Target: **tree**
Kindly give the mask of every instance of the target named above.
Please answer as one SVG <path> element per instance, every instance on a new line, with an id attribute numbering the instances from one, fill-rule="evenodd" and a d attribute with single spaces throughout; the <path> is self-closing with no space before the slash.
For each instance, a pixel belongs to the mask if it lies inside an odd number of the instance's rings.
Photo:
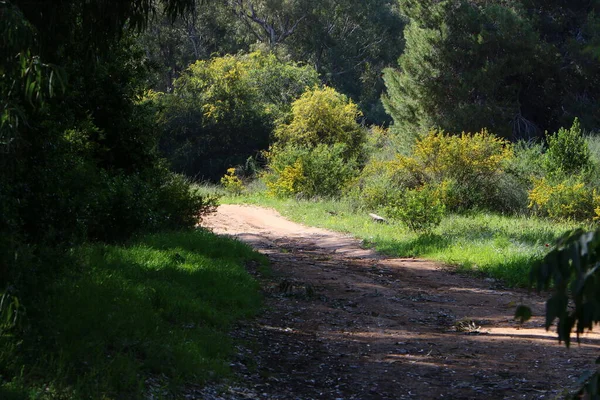
<path id="1" fill-rule="evenodd" d="M 580 118 L 584 130 L 594 130 L 600 125 L 600 115 L 597 111 L 600 106 L 600 65 L 594 51 L 600 40 L 600 3 L 596 1 L 573 1 L 567 2 L 559 0 L 546 1 L 536 0 L 523 0 L 523 4 L 544 41 L 550 46 L 553 53 L 561 55 L 554 59 L 553 74 L 550 83 L 556 87 L 557 95 L 557 101 L 552 111 L 551 124 L 546 128 L 552 132 L 560 127 L 569 125 L 576 116 Z"/>
<path id="2" fill-rule="evenodd" d="M 268 44 L 271 50 L 282 43 L 289 37 L 294 34 L 299 25 L 306 19 L 310 12 L 311 2 L 294 0 L 269 1 L 251 0 L 229 0 L 228 3 L 234 14 L 240 18 L 255 38 L 260 42 Z"/>
<path id="3" fill-rule="evenodd" d="M 160 14 L 149 21 L 147 29 L 138 36 L 139 41 L 146 51 L 147 56 L 154 67 L 156 77 L 152 85 L 152 89 L 165 92 L 173 90 L 173 83 L 189 65 L 198 60 L 206 60 L 213 56 L 223 56 L 227 54 L 235 54 L 241 51 L 247 51 L 255 40 L 245 29 L 243 25 L 231 11 L 225 2 L 204 2 L 198 4 L 192 11 L 174 21 L 166 15 Z"/>
<path id="4" fill-rule="evenodd" d="M 401 2 L 402 12 L 410 18 L 410 25 L 405 29 L 406 52 L 399 58 L 399 70 L 386 69 L 384 77 L 388 93 L 382 97 L 386 108 L 395 121 L 395 129 L 407 133 L 418 133 L 433 127 L 454 131 L 472 131 L 486 127 L 508 138 L 528 138 L 542 135 L 545 130 L 554 131 L 580 115 L 584 129 L 593 129 L 598 126 L 598 70 L 600 66 L 589 50 L 597 40 L 597 2 L 577 2 L 522 0 L 479 2 L 473 0 L 419 1 L 409 0 Z"/>
<path id="5" fill-rule="evenodd" d="M 190 66 L 181 77 L 176 80 L 172 94 L 160 94 L 159 99 L 162 109 L 160 113 L 163 128 L 161 151 L 170 161 L 175 170 L 186 174 L 192 178 L 218 180 L 229 167 L 244 163 L 248 157 L 254 156 L 258 151 L 268 149 L 275 120 L 284 116 L 289 110 L 290 104 L 308 87 L 315 85 L 318 81 L 317 73 L 311 67 L 302 67 L 290 62 L 286 63 L 278 61 L 274 54 L 257 53 L 246 55 L 217 57 L 207 61 L 198 61 Z"/>
<path id="6" fill-rule="evenodd" d="M 384 74 L 387 91 L 383 98 L 384 105 L 394 120 L 396 129 L 411 134 L 424 132 L 432 127 L 452 131 L 477 131 L 486 127 L 505 137 L 528 137 L 538 132 L 546 116 L 530 112 L 527 107 L 539 97 L 549 55 L 533 26 L 519 7 L 487 3 L 483 4 L 466 1 L 444 1 L 415 6 L 411 1 L 404 11 L 412 17 L 409 26 L 405 29 L 406 50 L 399 60 L 400 70 L 387 69 Z"/>
<path id="7" fill-rule="evenodd" d="M 387 123 L 388 118 L 383 111 L 379 98 L 383 88 L 381 72 L 385 67 L 392 65 L 403 50 L 403 33 L 404 21 L 398 12 L 395 0 L 377 0 L 365 2 L 346 1 L 333 1 L 329 0 L 315 3 L 312 11 L 298 27 L 293 37 L 288 40 L 285 47 L 294 59 L 309 62 L 316 68 L 325 84 L 332 87 L 356 101 L 364 112 L 366 119 L 372 123 Z"/>
<path id="8" fill-rule="evenodd" d="M 309 198 L 315 196 L 337 197 L 348 182 L 357 174 L 359 166 L 363 163 L 365 136 L 364 130 L 356 121 L 361 115 L 356 105 L 345 96 L 328 87 L 320 88 L 316 87 L 307 91 L 293 103 L 289 122 L 281 120 L 275 130 L 276 141 L 267 154 L 268 172 L 263 175 L 270 193 L 277 196 L 301 195 Z"/>
<path id="9" fill-rule="evenodd" d="M 157 137 L 150 110 L 137 101 L 147 77 L 142 54 L 131 39 L 131 32 L 143 28 L 158 3 L 148 0 L 104 1 L 63 0 L 49 1 L 4 1 L 0 2 L 0 165 L 0 236 L 7 239 L 0 240 L 0 290 L 10 283 L 13 290 L 26 290 L 23 281 L 35 281 L 40 268 L 42 248 L 57 252 L 88 239 L 119 240 L 141 229 L 156 229 L 166 225 L 189 225 L 200 205 L 189 197 L 185 183 L 174 179 L 162 166 L 155 150 Z M 168 16 L 174 17 L 194 6 L 190 0 L 167 0 L 162 3 Z M 166 207 L 162 200 L 176 194 L 181 201 L 172 201 L 173 207 Z M 29 264 L 17 256 L 21 251 L 31 255 Z M 123 193 L 129 193 L 131 202 L 127 203 Z"/>
<path id="10" fill-rule="evenodd" d="M 150 24 L 150 33 L 143 37 L 143 44 L 152 60 L 163 72 L 156 90 L 170 90 L 172 81 L 191 63 L 199 59 L 207 59 L 212 55 L 236 54 L 241 51 L 250 52 L 258 49 L 275 53 L 281 61 L 292 60 L 312 65 L 319 73 L 323 83 L 336 88 L 359 103 L 369 121 L 385 122 L 389 120 L 382 107 L 379 99 L 383 86 L 381 70 L 395 62 L 403 48 L 402 35 L 403 21 L 398 12 L 394 0 L 377 0 L 366 2 L 330 0 L 319 2 L 312 0 L 231 0 L 199 7 L 192 18 L 172 24 L 168 19 L 155 21 Z"/>
<path id="11" fill-rule="evenodd" d="M 291 122 L 280 124 L 275 131 L 275 136 L 277 140 L 276 146 L 298 146 L 312 148 L 320 144 L 333 145 L 337 143 L 345 145 L 347 158 L 359 156 L 365 141 L 365 132 L 357 122 L 361 114 L 356 105 L 345 96 L 338 93 L 332 88 L 326 87 L 322 89 L 315 88 L 306 92 L 292 104 Z"/>

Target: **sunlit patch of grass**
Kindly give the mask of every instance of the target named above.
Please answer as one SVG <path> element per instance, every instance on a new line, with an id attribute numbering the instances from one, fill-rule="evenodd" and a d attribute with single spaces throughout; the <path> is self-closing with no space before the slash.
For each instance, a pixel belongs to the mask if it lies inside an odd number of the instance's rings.
<path id="1" fill-rule="evenodd" d="M 506 284 L 512 286 L 528 286 L 529 268 L 546 253 L 549 246 L 563 233 L 581 225 L 566 222 L 560 223 L 530 216 L 506 216 L 485 212 L 473 213 L 469 215 L 450 215 L 445 217 L 439 226 L 428 233 L 414 233 L 399 223 L 382 224 L 374 222 L 365 211 L 356 211 L 349 202 L 328 200 L 312 201 L 288 199 L 275 199 L 259 193 L 249 196 L 234 198 L 224 198 L 223 202 L 254 204 L 277 209 L 281 214 L 295 221 L 308 225 L 321 227 L 351 234 L 362 239 L 366 245 L 388 255 L 398 257 L 421 257 L 439 261 L 456 267 L 463 272 L 481 273 L 501 280 Z"/>

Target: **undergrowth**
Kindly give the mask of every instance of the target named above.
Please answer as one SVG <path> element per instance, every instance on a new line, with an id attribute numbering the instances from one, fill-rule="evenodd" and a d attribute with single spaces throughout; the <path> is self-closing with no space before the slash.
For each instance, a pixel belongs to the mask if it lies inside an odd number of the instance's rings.
<path id="1" fill-rule="evenodd" d="M 49 284 L 29 308 L 27 319 L 36 323 L 22 326 L 20 335 L 1 334 L 0 366 L 0 399 L 135 399 L 150 397 L 149 378 L 163 386 L 153 396 L 177 396 L 178 387 L 188 381 L 199 383 L 228 376 L 233 344 L 227 332 L 235 321 L 255 315 L 262 305 L 258 284 L 245 270 L 244 262 L 254 261 L 265 266 L 267 260 L 242 243 L 197 230 L 193 232 L 158 234 L 142 237 L 125 246 L 91 245 L 77 248 L 63 261 L 71 263 L 68 273 Z"/>

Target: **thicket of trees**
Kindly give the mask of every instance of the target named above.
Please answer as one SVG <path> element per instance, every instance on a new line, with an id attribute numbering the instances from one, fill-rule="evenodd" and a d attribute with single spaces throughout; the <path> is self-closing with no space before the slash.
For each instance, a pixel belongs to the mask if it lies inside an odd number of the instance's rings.
<path id="1" fill-rule="evenodd" d="M 296 121 L 292 104 L 306 91 L 326 85 L 352 100 L 356 122 L 385 122 L 378 99 L 386 83 L 383 102 L 393 121 L 391 133 L 384 135 L 402 152 L 409 153 L 414 139 L 434 128 L 454 132 L 477 132 L 484 128 L 508 139 L 542 137 L 545 130 L 553 132 L 579 118 L 582 130 L 595 130 L 599 124 L 600 66 L 598 59 L 598 2 L 557 2 L 514 0 L 483 3 L 469 0 L 421 1 L 374 0 L 369 2 L 296 0 L 292 1 L 233 0 L 218 2 L 132 0 L 118 3 L 76 1 L 30 2 L 1 1 L 2 62 L 0 143 L 2 154 L 0 205 L 2 212 L 2 253 L 4 276 L 12 276 L 14 253 L 22 243 L 73 243 L 88 239 L 114 240 L 117 233 L 124 238 L 136 231 L 191 224 L 203 200 L 189 196 L 185 180 L 170 173 L 169 168 L 191 177 L 218 180 L 229 167 L 241 164 L 286 136 L 291 147 L 313 149 L 304 123 Z M 347 157 L 348 148 L 334 150 L 359 169 L 366 164 L 364 154 Z M 337 129 L 355 129 L 340 113 Z M 365 129 L 358 135 L 348 131 L 348 137 L 364 137 Z"/>
<path id="2" fill-rule="evenodd" d="M 200 180 L 217 181 L 228 167 L 245 164 L 249 157 L 258 157 L 260 151 L 268 149 L 276 121 L 285 117 L 290 111 L 290 104 L 308 88 L 319 84 L 318 75 L 313 68 L 280 61 L 272 54 L 256 52 L 247 55 L 216 57 L 207 61 L 200 60 L 189 66 L 173 84 L 173 90 L 169 93 L 152 93 L 150 100 L 158 109 L 158 119 L 162 132 L 160 147 L 162 154 L 166 156 L 174 170 Z"/>
<path id="3" fill-rule="evenodd" d="M 580 118 L 585 130 L 597 129 L 599 121 L 600 64 L 594 51 L 600 32 L 597 28 L 600 21 L 598 15 L 600 4 L 596 1 L 577 1 L 573 2 L 524 0 L 481 2 L 467 0 L 429 1 L 401 0 L 401 12 L 411 19 L 405 32 L 406 50 L 399 60 L 399 68 L 385 70 L 387 93 L 384 97 L 385 108 L 395 120 L 395 129 L 409 135 L 422 133 L 433 127 L 455 132 L 474 131 L 487 128 L 508 139 L 529 139 L 570 124 L 575 116 Z"/>
<path id="4" fill-rule="evenodd" d="M 344 0 L 317 1 L 313 0 L 275 1 L 253 0 L 228 0 L 221 2 L 199 2 L 195 10 L 173 24 L 168 18 L 154 20 L 141 40 L 151 60 L 158 68 L 156 91 L 171 91 L 175 80 L 188 65 L 199 59 L 207 59 L 214 55 L 220 56 L 257 50 L 272 51 L 283 61 L 293 61 L 312 66 L 318 73 L 322 82 L 349 96 L 359 105 L 370 122 L 381 123 L 389 120 L 379 100 L 383 87 L 381 72 L 383 68 L 393 64 L 403 49 L 402 30 L 404 26 L 404 19 L 398 11 L 396 0 L 374 0 L 363 2 Z"/>
<path id="5" fill-rule="evenodd" d="M 207 204 L 203 198 L 192 195 L 186 178 L 171 173 L 158 154 L 154 111 L 138 101 L 148 81 L 143 53 L 131 36 L 134 31 L 145 27 L 155 2 L 143 0 L 91 2 L 71 0 L 67 1 L 0 1 L 0 198 L 0 297 L 5 311 L 9 299 L 19 299 L 32 317 L 43 312 L 44 305 L 36 300 L 52 280 L 69 271 L 69 249 L 88 240 L 123 241 L 137 232 L 192 227 Z M 191 8 L 194 4 L 185 0 L 163 1 L 167 15 L 174 17 Z M 25 325 L 31 328 L 18 333 L 36 338 L 36 324 Z M 0 338 L 13 334 L 0 328 Z M 1 368 L 6 368 L 8 360 L 2 359 Z M 9 351 L 0 357 L 11 357 Z"/>

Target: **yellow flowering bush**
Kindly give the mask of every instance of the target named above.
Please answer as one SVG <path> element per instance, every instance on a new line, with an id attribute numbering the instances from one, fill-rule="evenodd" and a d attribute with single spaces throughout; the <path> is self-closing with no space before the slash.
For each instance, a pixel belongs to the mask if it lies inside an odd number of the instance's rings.
<path id="1" fill-rule="evenodd" d="M 228 168 L 226 174 L 222 177 L 220 181 L 224 188 L 231 194 L 236 195 L 240 195 L 244 189 L 244 185 L 240 178 L 236 174 L 236 168 Z"/>
<path id="2" fill-rule="evenodd" d="M 303 164 L 301 159 L 297 159 L 293 164 L 284 166 L 280 171 L 272 171 L 269 173 L 264 175 L 269 195 L 276 197 L 289 197 L 298 193 L 301 193 L 305 181 Z"/>
<path id="3" fill-rule="evenodd" d="M 509 142 L 489 133 L 486 129 L 482 131 L 474 134 L 464 133 L 460 135 L 449 135 L 442 132 L 431 131 L 425 138 L 417 141 L 410 161 L 404 160 L 406 164 L 415 164 L 425 174 L 436 180 L 442 180 L 449 177 L 459 182 L 469 181 L 475 177 L 495 175 L 502 168 L 504 163 L 513 157 L 513 151 Z"/>
<path id="4" fill-rule="evenodd" d="M 564 179 L 556 184 L 544 177 L 539 179 L 533 178 L 534 187 L 529 193 L 529 198 L 530 202 L 529 207 L 537 212 L 555 219 L 592 220 L 596 220 L 600 219 L 600 196 L 596 190 L 587 185 L 579 178 Z"/>
<path id="5" fill-rule="evenodd" d="M 263 177 L 272 195 L 283 197 L 293 195 L 298 195 L 308 198 L 316 196 L 329 197 L 338 197 L 349 181 L 356 176 L 364 152 L 365 130 L 357 123 L 357 119 L 361 114 L 356 105 L 345 96 L 328 87 L 323 88 L 315 87 L 305 91 L 300 98 L 293 102 L 289 121 L 280 120 L 275 129 L 276 142 L 267 153 L 268 171 Z"/>
<path id="6" fill-rule="evenodd" d="M 357 105 L 344 95 L 337 92 L 333 88 L 327 87 L 322 88 L 316 87 L 304 92 L 301 97 L 292 104 L 291 122 L 279 124 L 274 131 L 279 147 L 288 146 L 301 146 L 313 148 L 320 144 L 332 145 L 337 144 L 344 144 L 346 148 L 346 158 L 351 158 L 359 153 L 366 139 L 364 129 L 357 123 L 357 119 L 362 115 Z"/>
<path id="7" fill-rule="evenodd" d="M 414 231 L 429 231 L 439 225 L 446 212 L 446 207 L 444 203 L 444 195 L 445 185 L 431 185 L 427 184 L 417 188 L 399 192 L 396 198 L 391 199 L 385 208 L 386 215 L 393 219 L 397 219 L 401 221 Z"/>
<path id="8" fill-rule="evenodd" d="M 509 142 L 484 130 L 473 134 L 450 135 L 443 132 L 433 131 L 415 142 L 411 155 L 397 155 L 393 160 L 387 161 L 372 159 L 363 170 L 358 178 L 351 183 L 348 193 L 363 206 L 372 209 L 383 207 L 408 190 L 421 190 L 425 187 L 431 188 L 422 192 L 435 197 L 450 211 L 462 211 L 474 208 L 484 208 L 498 210 L 521 208 L 526 207 L 525 194 L 518 205 L 508 204 L 505 187 L 508 181 L 506 167 L 514 156 L 513 148 Z M 414 198 L 424 197 L 415 193 Z"/>
<path id="9" fill-rule="evenodd" d="M 388 166 L 393 170 L 392 179 L 397 185 L 415 188 L 431 183 L 440 184 L 445 183 L 445 203 L 450 210 L 464 210 L 474 208 L 499 208 L 503 194 L 499 191 L 499 184 L 505 173 L 505 165 L 514 155 L 512 147 L 509 142 L 483 130 L 475 134 L 465 133 L 458 135 L 450 135 L 442 132 L 432 131 L 425 137 L 416 142 L 412 155 L 408 156 L 399 156 Z"/>

